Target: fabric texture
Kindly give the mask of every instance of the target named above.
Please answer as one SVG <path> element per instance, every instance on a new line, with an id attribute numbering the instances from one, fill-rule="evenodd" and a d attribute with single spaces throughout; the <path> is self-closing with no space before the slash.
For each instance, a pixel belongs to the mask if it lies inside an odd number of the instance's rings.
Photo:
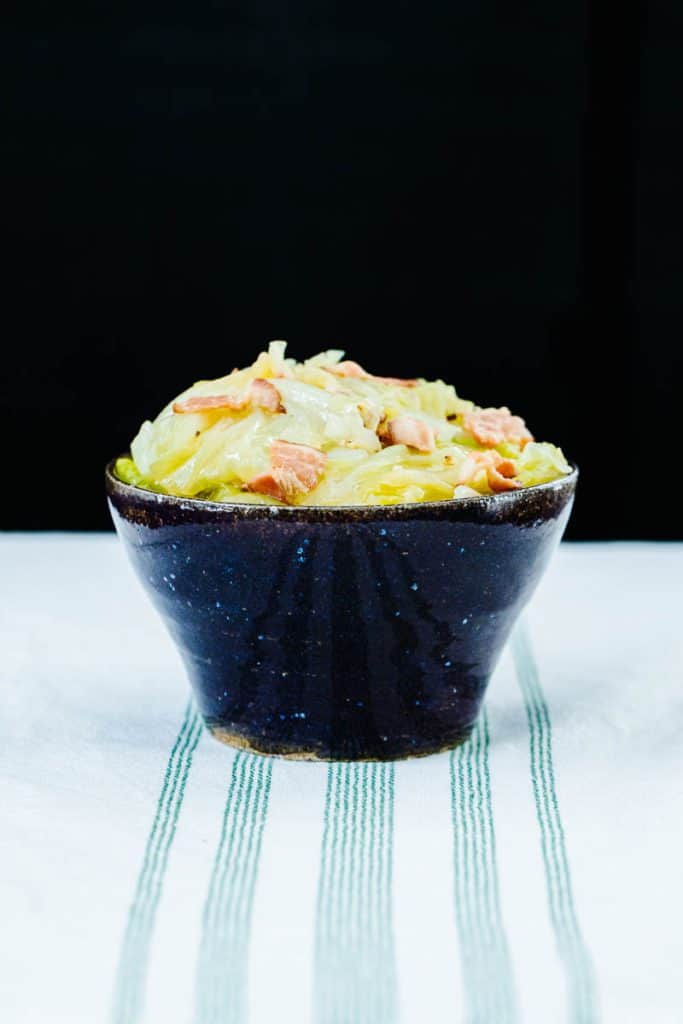
<path id="1" fill-rule="evenodd" d="M 453 752 L 411 762 L 319 765 L 260 758 L 222 746 L 205 733 L 191 698 L 178 656 L 111 535 L 0 535 L 0 785 L 0 907 L 0 1019 L 11 1024 L 59 1022 L 98 1024 L 414 1024 L 445 1020 L 473 1024 L 678 1024 L 683 1018 L 681 982 L 683 715 L 683 546 L 643 544 L 564 544 L 500 662 L 472 740 Z"/>

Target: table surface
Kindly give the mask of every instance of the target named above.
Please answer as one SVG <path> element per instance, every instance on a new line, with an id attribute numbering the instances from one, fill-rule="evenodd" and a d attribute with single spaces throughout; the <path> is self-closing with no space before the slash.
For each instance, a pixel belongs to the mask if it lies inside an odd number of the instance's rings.
<path id="1" fill-rule="evenodd" d="M 129 1024 L 310 1022 L 316 1024 L 418 1024 L 438 1020 L 483 1024 L 681 1024 L 682 1018 L 683 912 L 681 794 L 683 775 L 683 544 L 564 544 L 497 668 L 475 737 L 456 752 L 394 765 L 312 765 L 253 757 L 222 746 L 201 731 L 177 654 L 111 535 L 0 535 L 0 786 L 0 1019 L 11 1024 L 62 1022 Z"/>

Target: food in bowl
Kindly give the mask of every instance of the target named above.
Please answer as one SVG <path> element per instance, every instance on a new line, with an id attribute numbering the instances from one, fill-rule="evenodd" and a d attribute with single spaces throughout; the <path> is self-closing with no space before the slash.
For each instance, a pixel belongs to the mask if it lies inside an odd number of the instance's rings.
<path id="1" fill-rule="evenodd" d="M 113 519 L 135 569 L 179 647 L 205 724 L 217 739 L 254 752 L 317 760 L 385 760 L 423 755 L 456 746 L 470 735 L 492 672 L 512 626 L 537 585 L 570 515 L 577 475 L 556 446 L 535 441 L 523 420 L 505 408 L 479 408 L 443 382 L 376 376 L 332 350 L 300 363 L 286 357 L 284 342 L 273 342 L 252 366 L 216 380 L 197 383 L 172 401 L 153 422 L 145 422 L 131 445 L 131 455 L 107 466 L 106 484 Z"/>
<path id="2" fill-rule="evenodd" d="M 328 350 L 300 363 L 286 356 L 286 342 L 274 341 L 250 366 L 214 380 L 197 382 L 169 403 L 154 420 L 144 422 L 131 445 L 131 456 L 116 460 L 115 474 L 123 483 L 168 495 L 227 503 L 332 507 L 347 506 L 385 506 L 475 497 L 513 491 L 558 480 L 572 471 L 560 449 L 552 444 L 535 441 L 523 420 L 506 408 L 482 408 L 459 397 L 453 387 L 443 382 L 379 376 L 369 373 L 338 350 Z"/>

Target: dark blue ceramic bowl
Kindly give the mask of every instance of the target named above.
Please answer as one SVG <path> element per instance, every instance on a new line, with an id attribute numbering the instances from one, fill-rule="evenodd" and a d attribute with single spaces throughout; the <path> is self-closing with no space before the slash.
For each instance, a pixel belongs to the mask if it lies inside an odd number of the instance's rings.
<path id="1" fill-rule="evenodd" d="M 260 753 L 321 760 L 383 760 L 430 754 L 458 744 L 471 732 L 490 676 L 515 620 L 533 592 L 565 528 L 573 500 L 578 472 L 553 483 L 488 497 L 388 507 L 289 508 L 254 505 L 231 505 L 159 495 L 118 482 L 111 463 L 105 476 L 113 520 L 135 568 L 183 656 L 206 726 L 219 740 Z"/>

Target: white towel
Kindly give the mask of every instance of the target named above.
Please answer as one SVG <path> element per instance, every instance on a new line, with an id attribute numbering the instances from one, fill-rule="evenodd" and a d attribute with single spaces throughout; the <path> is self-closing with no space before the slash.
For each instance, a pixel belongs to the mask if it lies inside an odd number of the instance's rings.
<path id="1" fill-rule="evenodd" d="M 679 1024 L 683 1019 L 683 827 L 681 819 L 683 768 L 683 545 L 564 545 L 494 676 L 473 741 L 451 754 L 386 765 L 320 765 L 256 758 L 221 745 L 202 732 L 177 655 L 111 536 L 4 535 L 0 540 L 1 759 L 0 844 L 0 1019 L 7 1024 L 399 1024 L 451 1021 L 466 1024 Z"/>

